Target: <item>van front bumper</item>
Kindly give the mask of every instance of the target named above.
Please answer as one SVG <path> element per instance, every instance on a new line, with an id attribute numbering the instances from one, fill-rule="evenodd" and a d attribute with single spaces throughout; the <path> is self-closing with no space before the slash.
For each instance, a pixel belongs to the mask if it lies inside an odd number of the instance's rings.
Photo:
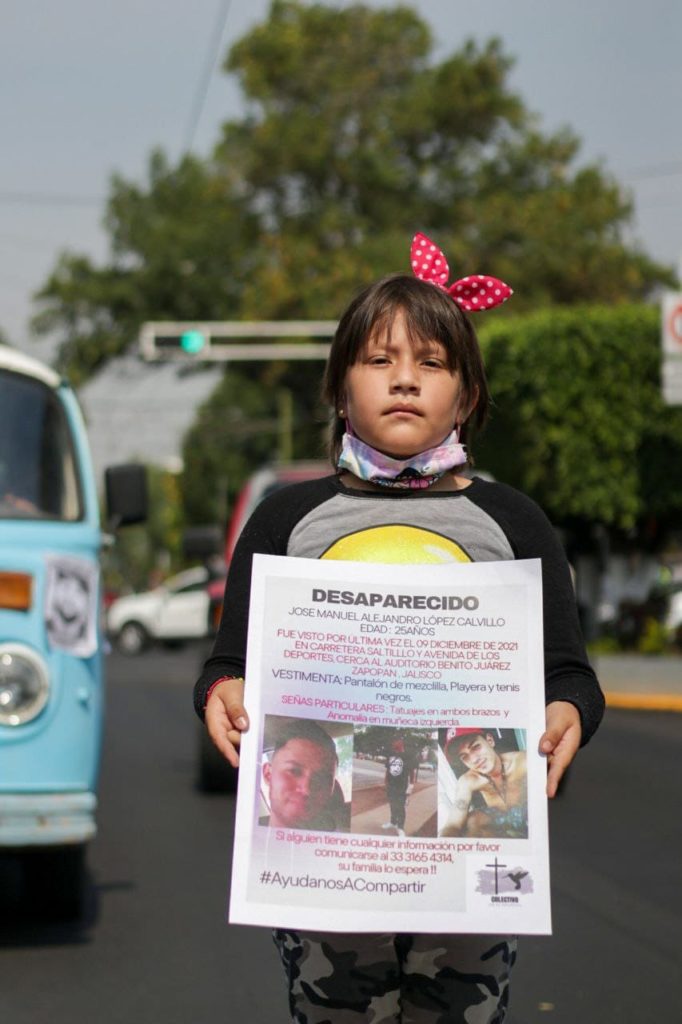
<path id="1" fill-rule="evenodd" d="M 95 811 L 97 803 L 95 795 L 89 792 L 74 793 L 14 794 L 0 794 L 0 847 L 47 846 L 88 842 L 96 832 Z"/>

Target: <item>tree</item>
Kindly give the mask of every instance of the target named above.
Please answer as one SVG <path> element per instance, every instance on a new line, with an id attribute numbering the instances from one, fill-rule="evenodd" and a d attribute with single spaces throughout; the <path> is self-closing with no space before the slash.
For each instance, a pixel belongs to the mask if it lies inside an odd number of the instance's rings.
<path id="1" fill-rule="evenodd" d="M 41 308 L 34 321 L 37 331 L 61 334 L 59 364 L 77 383 L 133 342 L 144 319 L 337 316 L 353 290 L 382 274 L 407 267 L 409 239 L 416 228 L 432 233 L 447 253 L 458 276 L 481 269 L 511 281 L 517 310 L 555 303 L 642 299 L 654 284 L 672 277 L 622 238 L 632 212 L 629 200 L 607 172 L 596 166 L 575 168 L 579 142 L 569 130 L 546 136 L 507 80 L 513 62 L 496 39 L 480 45 L 470 41 L 440 63 L 432 62 L 432 40 L 426 24 L 406 5 L 377 10 L 357 3 L 343 8 L 294 0 L 273 0 L 268 17 L 233 47 L 224 66 L 239 79 L 247 104 L 246 115 L 226 123 L 214 154 L 207 161 L 185 155 L 174 168 L 160 152 L 152 155 L 147 182 L 141 187 L 114 176 L 105 222 L 111 241 L 111 259 L 103 268 L 76 254 L 64 253 L 36 298 Z"/>
<path id="2" fill-rule="evenodd" d="M 225 124 L 213 154 L 206 160 L 185 156 L 173 167 L 162 153 L 152 155 L 147 182 L 140 186 L 114 177 L 105 221 L 111 242 L 111 258 L 102 268 L 82 256 L 64 253 L 38 295 L 37 331 L 60 334 L 59 364 L 77 383 L 133 344 L 143 320 L 320 317 L 338 316 L 355 289 L 388 272 L 408 268 L 409 239 L 417 228 L 433 236 L 447 253 L 455 276 L 484 270 L 509 281 L 516 291 L 513 304 L 498 313 L 501 320 L 525 309 L 590 302 L 616 303 L 646 297 L 656 283 L 672 282 L 672 275 L 624 240 L 632 205 L 616 181 L 601 166 L 577 166 L 579 141 L 568 129 L 547 136 L 508 82 L 512 62 L 499 41 L 469 42 L 440 62 L 433 61 L 431 35 L 425 23 L 408 6 L 376 9 L 357 3 L 342 8 L 299 0 L 273 0 L 268 17 L 232 47 L 224 67 L 239 79 L 246 102 L 246 114 Z M 233 489 L 258 457 L 272 453 L 272 435 L 225 437 L 225 405 L 216 397 L 186 449 L 187 479 L 197 480 L 204 493 L 227 474 Z M 250 387 L 290 388 L 299 423 L 320 418 L 314 384 L 320 367 L 255 367 L 250 377 L 232 368 L 226 390 L 230 416 L 248 415 L 259 406 Z M 301 430 L 295 456 L 318 454 L 318 430 Z M 187 498 L 194 516 L 206 505 Z M 250 456 L 234 455 L 236 437 Z"/>
<path id="3" fill-rule="evenodd" d="M 319 377 L 319 364 L 291 367 L 277 362 L 265 365 L 249 364 L 241 371 L 229 370 L 214 392 L 198 411 L 196 420 L 184 439 L 183 450 L 184 471 L 182 481 L 183 505 L 188 522 L 224 524 L 227 510 L 245 479 L 263 464 L 275 461 L 282 452 L 284 440 L 291 441 L 294 455 L 316 458 L 324 457 L 324 413 L 319 404 L 315 377 Z M 287 429 L 282 417 L 282 400 L 290 394 L 295 380 L 301 387 L 301 378 L 309 380 L 310 387 L 302 395 L 291 426 L 291 436 L 285 439 L 282 432 Z"/>
<path id="4" fill-rule="evenodd" d="M 623 244 L 623 231 L 631 215 L 630 203 L 615 181 L 598 166 L 575 168 L 579 140 L 567 130 L 546 137 L 507 81 L 512 62 L 496 39 L 480 46 L 471 41 L 438 65 L 430 61 L 432 42 L 427 27 L 408 6 L 379 10 L 356 4 L 340 10 L 326 5 L 274 0 L 268 19 L 235 44 L 224 66 L 237 75 L 250 105 L 247 117 L 226 124 L 215 157 L 227 167 L 239 160 L 251 208 L 260 210 L 265 258 L 245 290 L 246 308 L 264 308 L 273 316 L 337 314 L 354 288 L 388 271 L 406 268 L 408 239 L 418 226 L 438 240 L 459 275 L 482 269 L 511 281 L 517 292 L 516 310 L 555 302 L 618 301 L 641 298 L 666 274 L 638 251 Z"/>
<path id="5" fill-rule="evenodd" d="M 156 467 L 150 467 L 148 474 L 149 496 L 149 514 L 145 524 L 132 526 L 118 532 L 115 545 L 103 552 L 103 567 L 106 586 L 123 591 L 130 586 L 136 591 L 143 591 L 156 584 L 155 576 L 165 577 L 172 571 L 176 571 L 183 566 L 182 545 L 183 516 L 179 480 L 177 476 Z"/>
<path id="6" fill-rule="evenodd" d="M 174 168 L 160 151 L 150 157 L 147 186 L 140 187 L 114 175 L 105 221 L 111 244 L 111 261 L 98 268 L 85 256 L 65 252 L 35 298 L 42 307 L 32 322 L 38 334 L 56 333 L 61 336 L 58 364 L 78 385 L 103 365 L 135 344 L 142 321 L 156 319 L 219 319 L 238 316 L 245 280 L 253 270 L 257 254 L 250 246 L 256 221 L 239 198 L 236 177 L 224 169 L 217 176 L 210 163 L 186 155 Z"/>
<path id="7" fill-rule="evenodd" d="M 611 529 L 614 534 L 637 531 L 640 537 L 660 542 L 682 517 L 682 481 L 672 468 L 682 464 L 682 408 L 670 408 L 663 403 L 660 382 L 660 322 L 656 308 L 624 305 L 613 308 L 585 307 L 544 311 L 487 325 L 482 340 L 494 403 L 492 418 L 475 452 L 478 464 L 536 499 L 555 523 L 576 531 L 595 521 Z"/>

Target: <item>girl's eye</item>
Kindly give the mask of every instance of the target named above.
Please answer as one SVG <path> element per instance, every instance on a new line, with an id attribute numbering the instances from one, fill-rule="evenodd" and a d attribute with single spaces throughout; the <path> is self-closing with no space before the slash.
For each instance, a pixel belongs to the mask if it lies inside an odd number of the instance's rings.
<path id="1" fill-rule="evenodd" d="M 384 365 L 388 363 L 388 357 L 384 355 L 374 355 L 369 360 L 369 365 Z"/>
<path id="2" fill-rule="evenodd" d="M 430 357 L 422 361 L 424 365 L 431 368 L 442 368 L 444 364 L 441 360 L 435 357 Z"/>

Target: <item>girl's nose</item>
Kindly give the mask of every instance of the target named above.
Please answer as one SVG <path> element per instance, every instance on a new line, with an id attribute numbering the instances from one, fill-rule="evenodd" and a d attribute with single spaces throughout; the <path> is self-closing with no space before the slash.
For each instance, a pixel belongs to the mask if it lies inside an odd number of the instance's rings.
<path id="1" fill-rule="evenodd" d="M 403 390 L 413 392 L 418 391 L 419 387 L 419 379 L 416 365 L 413 359 L 408 357 L 398 360 L 394 365 L 391 383 L 392 390 L 397 391 Z"/>

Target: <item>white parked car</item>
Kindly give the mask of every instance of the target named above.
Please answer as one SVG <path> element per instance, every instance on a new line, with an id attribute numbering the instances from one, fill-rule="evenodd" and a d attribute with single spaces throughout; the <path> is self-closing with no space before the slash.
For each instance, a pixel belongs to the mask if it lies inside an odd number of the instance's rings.
<path id="1" fill-rule="evenodd" d="M 208 636 L 209 630 L 209 612 L 210 600 L 208 591 L 209 573 L 204 567 L 188 570 L 168 579 L 164 584 L 150 591 L 124 596 L 113 601 L 107 612 L 107 630 L 118 650 L 129 655 L 137 655 L 153 641 L 165 642 L 182 641 Z"/>

